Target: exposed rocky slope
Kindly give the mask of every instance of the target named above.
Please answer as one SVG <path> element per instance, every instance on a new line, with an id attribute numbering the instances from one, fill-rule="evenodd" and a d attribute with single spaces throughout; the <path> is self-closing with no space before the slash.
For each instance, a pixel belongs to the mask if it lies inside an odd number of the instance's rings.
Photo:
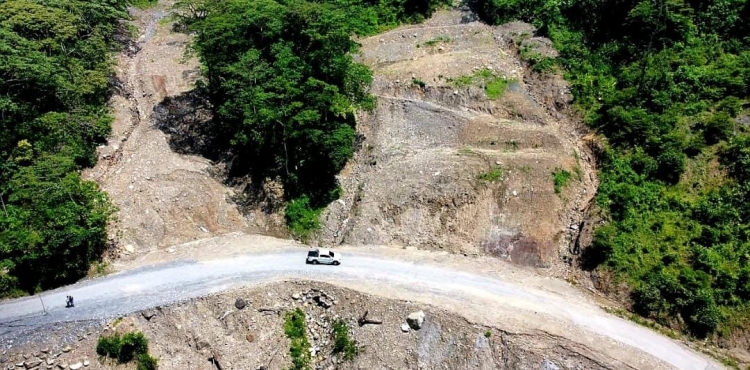
<path id="1" fill-rule="evenodd" d="M 110 228 L 111 239 L 120 247 L 121 256 L 165 248 L 172 245 L 234 231 L 265 233 L 269 231 L 264 219 L 243 215 L 232 200 L 235 190 L 223 184 L 210 160 L 197 155 L 185 155 L 174 150 L 174 140 L 170 140 L 169 127 L 181 123 L 190 125 L 204 123 L 210 119 L 210 110 L 189 93 L 201 73 L 197 59 L 184 55 L 191 36 L 171 31 L 171 22 L 162 22 L 168 16 L 172 1 L 161 1 L 158 6 L 144 10 L 132 9 L 131 13 L 140 33 L 124 53 L 119 54 L 116 77 L 118 88 L 111 101 L 114 117 L 112 132 L 107 144 L 98 149 L 100 159 L 96 167 L 85 172 L 85 176 L 98 182 L 119 209 L 116 222 Z"/>
<path id="2" fill-rule="evenodd" d="M 284 334 L 284 313 L 299 307 L 305 312 L 307 320 L 307 335 L 312 347 L 314 368 L 327 369 L 549 369 L 578 369 L 623 368 L 622 364 L 614 362 L 579 346 L 541 332 L 534 334 L 518 334 L 473 324 L 457 316 L 435 308 L 406 302 L 382 299 L 365 294 L 320 283 L 304 282 L 289 282 L 242 290 L 132 314 L 112 322 L 64 324 L 38 332 L 39 339 L 28 344 L 21 343 L 0 357 L 0 369 L 31 369 L 68 368 L 79 363 L 90 369 L 132 368 L 132 366 L 117 366 L 109 360 L 97 358 L 95 350 L 98 337 L 116 332 L 142 331 L 149 339 L 150 353 L 159 358 L 159 370 L 180 369 L 211 370 L 220 369 L 281 369 L 290 367 L 289 341 Z M 363 350 L 350 362 L 333 353 L 332 322 L 339 318 L 345 320 L 351 329 L 351 336 Z M 418 330 L 408 328 L 407 315 L 421 310 L 426 314 Z M 366 310 L 369 318 L 383 323 L 358 325 L 358 320 Z"/>
<path id="3" fill-rule="evenodd" d="M 529 39 L 534 28 L 520 22 L 494 28 L 472 20 L 470 13 L 453 10 L 438 13 L 424 24 L 404 27 L 363 40 L 359 60 L 375 69 L 372 92 L 379 100 L 375 112 L 359 114 L 358 129 L 364 139 L 356 156 L 339 177 L 345 194 L 341 200 L 330 205 L 324 215 L 323 244 L 381 244 L 408 246 L 472 254 L 489 253 L 528 265 L 545 266 L 558 259 L 560 252 L 566 253 L 581 220 L 581 214 L 595 192 L 596 180 L 589 155 L 582 144 L 575 123 L 563 115 L 572 97 L 560 77 L 529 78 L 515 48 L 522 43 L 543 53 L 549 53 L 542 41 Z M 454 81 L 483 72 L 508 81 L 507 91 L 494 100 L 488 96 L 481 81 L 461 85 Z M 554 191 L 553 171 L 565 168 L 573 177 L 559 195 Z"/>

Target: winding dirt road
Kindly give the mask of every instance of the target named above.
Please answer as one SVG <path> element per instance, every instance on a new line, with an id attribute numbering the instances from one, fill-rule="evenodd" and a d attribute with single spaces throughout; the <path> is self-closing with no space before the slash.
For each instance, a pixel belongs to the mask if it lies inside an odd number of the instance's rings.
<path id="1" fill-rule="evenodd" d="M 303 260 L 306 252 L 299 248 L 286 248 L 272 252 L 263 251 L 210 260 L 183 260 L 139 269 L 81 283 L 43 294 L 48 314 L 43 316 L 39 296 L 29 297 L 0 304 L 0 326 L 3 336 L 11 336 L 15 332 L 55 322 L 111 318 L 127 313 L 243 286 L 294 279 L 322 281 L 390 298 L 410 300 L 453 310 L 472 321 L 497 327 L 503 330 L 537 335 L 541 334 L 562 337 L 592 349 L 611 359 L 612 364 L 639 368 L 720 369 L 720 365 L 669 339 L 638 325 L 607 314 L 573 288 L 567 289 L 555 279 L 522 277 L 527 284 L 521 285 L 515 281 L 482 276 L 469 272 L 473 261 L 461 264 L 452 262 L 458 257 L 449 257 L 441 264 L 419 255 L 399 255 L 398 259 L 388 256 L 387 248 L 345 248 L 343 264 L 339 267 L 306 265 Z M 75 309 L 65 309 L 64 304 L 66 295 L 73 295 L 77 301 Z"/>

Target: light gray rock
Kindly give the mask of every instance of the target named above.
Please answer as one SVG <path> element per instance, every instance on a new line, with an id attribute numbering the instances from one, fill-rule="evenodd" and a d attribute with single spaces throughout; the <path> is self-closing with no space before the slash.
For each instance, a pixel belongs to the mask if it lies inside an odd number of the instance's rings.
<path id="1" fill-rule="evenodd" d="M 415 330 L 419 330 L 422 326 L 424 322 L 425 318 L 425 314 L 424 312 L 420 310 L 421 311 L 414 312 L 408 315 L 406 320 L 409 326 L 410 327 Z"/>
<path id="2" fill-rule="evenodd" d="M 542 364 L 541 369 L 544 370 L 560 370 L 560 368 L 555 364 L 549 360 L 545 359 Z"/>

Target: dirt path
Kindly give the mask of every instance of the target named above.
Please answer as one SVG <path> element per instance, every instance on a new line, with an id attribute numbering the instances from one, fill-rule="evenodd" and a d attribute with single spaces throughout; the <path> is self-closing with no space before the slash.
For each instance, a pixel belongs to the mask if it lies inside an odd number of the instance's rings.
<path id="1" fill-rule="evenodd" d="M 722 367 L 712 361 L 669 339 L 647 329 L 605 313 L 577 290 L 556 280 L 536 277 L 511 267 L 495 273 L 483 270 L 489 267 L 506 267 L 480 259 L 462 259 L 458 256 L 374 247 L 344 249 L 342 265 L 338 267 L 306 265 L 303 261 L 305 253 L 296 248 L 277 248 L 272 252 L 258 252 L 225 258 L 199 261 L 184 260 L 135 270 L 45 293 L 44 298 L 48 315 L 42 316 L 39 297 L 30 297 L 0 304 L 0 322 L 4 323 L 2 336 L 8 340 L 20 332 L 44 324 L 66 321 L 111 318 L 146 308 L 250 285 L 294 279 L 321 281 L 379 296 L 432 305 L 453 311 L 474 322 L 495 327 L 508 332 L 564 338 L 600 355 L 614 368 L 630 367 L 648 369 L 675 367 L 681 369 L 717 369 Z M 77 304 L 75 309 L 65 309 L 64 302 L 65 295 L 74 295 Z M 225 243 L 254 248 L 246 243 L 252 239 L 236 238 Z"/>
<path id="2" fill-rule="evenodd" d="M 155 249 L 230 231 L 253 231 L 234 205 L 228 200 L 233 191 L 210 176 L 211 164 L 206 158 L 175 153 L 169 146 L 167 135 L 155 127 L 154 108 L 168 97 L 177 96 L 191 89 L 200 73 L 199 62 L 194 58 L 185 58 L 185 49 L 189 41 L 188 35 L 170 31 L 170 22 L 164 21 L 172 2 L 163 0 L 159 6 L 143 11 L 135 9 L 132 14 L 135 23 L 141 31 L 137 39 L 137 53 L 130 55 L 124 54 L 119 57 L 117 75 L 121 82 L 120 92 L 111 100 L 115 118 L 112 134 L 107 145 L 99 148 L 100 161 L 96 167 L 86 172 L 85 176 L 98 182 L 119 208 L 117 223 L 110 230 L 120 247 L 128 247 L 124 254 Z"/>

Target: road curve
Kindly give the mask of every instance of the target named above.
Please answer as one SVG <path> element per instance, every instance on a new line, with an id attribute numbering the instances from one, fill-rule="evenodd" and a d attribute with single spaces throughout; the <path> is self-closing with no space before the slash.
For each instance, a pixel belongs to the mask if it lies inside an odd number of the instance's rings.
<path id="1" fill-rule="evenodd" d="M 589 302 L 574 300 L 546 291 L 461 271 L 441 268 L 431 263 L 407 262 L 366 253 L 346 252 L 341 267 L 304 265 L 304 253 L 297 248 L 275 252 L 243 255 L 231 258 L 205 261 L 180 261 L 142 268 L 81 283 L 42 294 L 48 315 L 42 315 L 42 307 L 38 295 L 0 303 L 0 335 L 9 336 L 14 331 L 56 322 L 109 318 L 156 306 L 248 285 L 290 279 L 303 279 L 323 281 L 396 299 L 406 299 L 463 312 L 467 318 L 514 331 L 542 331 L 576 341 L 596 350 L 610 349 L 608 356 L 622 348 L 635 352 L 648 354 L 671 367 L 682 369 L 721 369 L 720 365 L 678 343 L 647 329 L 608 314 Z M 653 368 L 653 364 L 641 360 L 640 365 L 630 357 L 616 360 L 634 367 Z M 64 308 L 66 295 L 74 295 L 76 307 L 71 309 Z"/>

